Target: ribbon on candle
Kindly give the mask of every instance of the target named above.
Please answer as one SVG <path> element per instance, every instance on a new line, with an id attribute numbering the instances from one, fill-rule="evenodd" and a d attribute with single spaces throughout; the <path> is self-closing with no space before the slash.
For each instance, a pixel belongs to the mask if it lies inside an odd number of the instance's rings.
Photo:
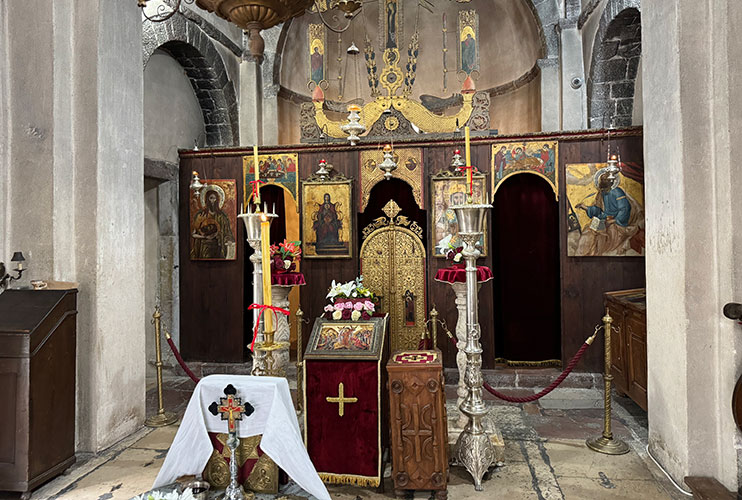
<path id="1" fill-rule="evenodd" d="M 252 342 L 250 346 L 251 351 L 254 351 L 254 346 L 255 342 L 258 332 L 261 319 L 263 314 L 266 309 L 273 311 L 274 315 L 277 313 L 281 313 L 289 317 L 290 311 L 275 306 L 253 303 L 248 308 L 248 310 L 252 310 L 257 309 L 259 310 L 258 318 L 254 328 L 254 334 Z"/>
<path id="2" fill-rule="evenodd" d="M 457 168 L 457 171 L 461 172 L 466 175 L 467 171 L 471 171 L 472 176 L 468 176 L 469 182 L 468 181 L 469 187 L 469 195 L 473 195 L 473 175 L 475 167 L 470 165 L 471 166 L 461 166 Z"/>
<path id="3" fill-rule="evenodd" d="M 251 186 L 252 190 L 251 194 L 254 203 L 259 205 L 260 204 L 260 200 L 258 188 L 259 184 L 263 183 L 264 185 L 265 181 L 257 179 L 256 180 L 250 181 L 248 182 Z"/>

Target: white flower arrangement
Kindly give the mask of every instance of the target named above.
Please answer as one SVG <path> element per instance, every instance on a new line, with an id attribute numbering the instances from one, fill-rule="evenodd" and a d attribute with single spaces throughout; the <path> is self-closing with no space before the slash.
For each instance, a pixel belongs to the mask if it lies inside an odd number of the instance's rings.
<path id="1" fill-rule="evenodd" d="M 369 320 L 375 311 L 374 294 L 367 288 L 363 286 L 363 278 L 362 276 L 354 280 L 342 284 L 333 282 L 326 297 L 334 302 L 324 307 L 325 318 L 336 320 L 349 320 L 357 321 L 360 319 Z"/>
<path id="2" fill-rule="evenodd" d="M 337 283 L 333 280 L 329 291 L 326 298 L 330 299 L 341 298 L 372 298 L 373 294 L 369 289 L 363 286 L 363 276 L 360 277 L 343 284 Z"/>
<path id="3" fill-rule="evenodd" d="M 175 491 L 167 493 L 159 492 L 146 493 L 142 495 L 134 497 L 132 500 L 195 500 L 195 499 L 190 488 L 186 488 L 183 493 L 179 493 Z"/>

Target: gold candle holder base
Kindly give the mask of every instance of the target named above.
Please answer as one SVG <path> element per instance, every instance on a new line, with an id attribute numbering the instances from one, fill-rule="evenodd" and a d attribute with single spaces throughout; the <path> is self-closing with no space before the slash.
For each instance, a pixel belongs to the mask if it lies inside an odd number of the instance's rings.
<path id="1" fill-rule="evenodd" d="M 260 342 L 256 342 L 254 347 L 256 351 L 261 351 L 265 353 L 264 364 L 261 370 L 257 370 L 255 374 L 259 376 L 285 376 L 285 373 L 275 368 L 275 360 L 273 356 L 273 351 L 286 350 L 289 348 L 289 342 L 274 342 L 275 331 L 264 331 L 264 340 Z"/>
<path id="2" fill-rule="evenodd" d="M 147 418 L 145 421 L 145 425 L 148 427 L 154 427 L 152 428 L 162 427 L 174 424 L 178 421 L 178 416 L 174 413 L 165 411 L 165 412 L 157 414 Z"/>
<path id="3" fill-rule="evenodd" d="M 601 437 L 586 440 L 586 445 L 593 450 L 604 454 L 615 455 L 621 455 L 629 452 L 629 447 L 623 440 L 612 438 L 607 438 L 604 436 L 599 436 Z"/>

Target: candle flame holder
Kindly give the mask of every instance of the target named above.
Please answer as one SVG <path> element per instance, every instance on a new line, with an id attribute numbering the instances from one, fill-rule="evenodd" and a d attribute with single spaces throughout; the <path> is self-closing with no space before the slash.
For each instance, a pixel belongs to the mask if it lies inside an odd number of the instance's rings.
<path id="1" fill-rule="evenodd" d="M 261 223 L 265 217 L 270 222 L 278 216 L 274 213 L 267 213 L 267 206 L 264 207 L 266 211 L 262 212 L 258 209 L 254 211 L 249 203 L 248 206 L 248 212 L 237 215 L 245 224 L 247 242 L 254 251 L 250 257 L 250 261 L 253 266 L 253 303 L 264 303 L 262 282 L 263 284 L 261 237 Z M 256 376 L 258 371 L 264 370 L 265 362 L 265 351 L 261 351 L 256 348 L 253 360 L 253 367 L 251 373 Z M 259 310 L 253 310 L 253 330 L 259 321 Z M 264 335 L 260 327 L 256 339 L 256 344 L 260 343 L 264 341 Z"/>
<path id="2" fill-rule="evenodd" d="M 482 491 L 482 477 L 495 462 L 495 450 L 482 422 L 488 411 L 482 397 L 483 379 L 481 368 L 482 361 L 481 357 L 482 349 L 480 343 L 481 330 L 478 321 L 478 307 L 476 261 L 481 254 L 475 245 L 480 239 L 483 233 L 482 229 L 486 211 L 492 207 L 488 204 L 478 204 L 469 203 L 450 207 L 455 212 L 459 226 L 459 233 L 465 245 L 462 254 L 466 262 L 466 344 L 463 351 L 466 355 L 466 367 L 464 376 L 466 395 L 459 409 L 468 419 L 468 423 L 459 436 L 455 448 L 455 456 L 473 477 L 476 491 Z"/>

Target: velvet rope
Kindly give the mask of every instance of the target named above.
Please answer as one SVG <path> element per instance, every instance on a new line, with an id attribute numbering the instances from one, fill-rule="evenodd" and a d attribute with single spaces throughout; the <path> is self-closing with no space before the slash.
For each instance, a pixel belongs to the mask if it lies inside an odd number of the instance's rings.
<path id="1" fill-rule="evenodd" d="M 494 396 L 505 401 L 515 403 L 523 403 L 532 402 L 537 400 L 553 391 L 567 377 L 577 364 L 584 353 L 591 344 L 597 333 L 589 337 L 568 363 L 564 371 L 547 387 L 538 393 L 527 397 L 514 397 L 501 393 L 493 388 L 484 380 L 483 387 Z M 447 332 L 455 347 L 457 343 L 455 338 Z"/>
<path id="2" fill-rule="evenodd" d="M 194 383 L 198 383 L 200 379 L 197 377 L 195 375 L 185 363 L 177 348 L 171 338 L 170 335 L 166 335 L 166 340 L 172 351 L 176 359 L 182 368 L 188 376 L 192 379 Z"/>
<path id="3" fill-rule="evenodd" d="M 258 317 L 254 329 L 254 334 L 253 339 L 250 346 L 250 350 L 254 352 L 254 346 L 258 332 L 261 318 L 263 314 L 266 309 L 273 311 L 275 318 L 277 311 L 287 316 L 290 314 L 290 311 L 275 306 L 253 303 L 248 308 L 248 310 L 258 309 L 259 311 Z"/>

